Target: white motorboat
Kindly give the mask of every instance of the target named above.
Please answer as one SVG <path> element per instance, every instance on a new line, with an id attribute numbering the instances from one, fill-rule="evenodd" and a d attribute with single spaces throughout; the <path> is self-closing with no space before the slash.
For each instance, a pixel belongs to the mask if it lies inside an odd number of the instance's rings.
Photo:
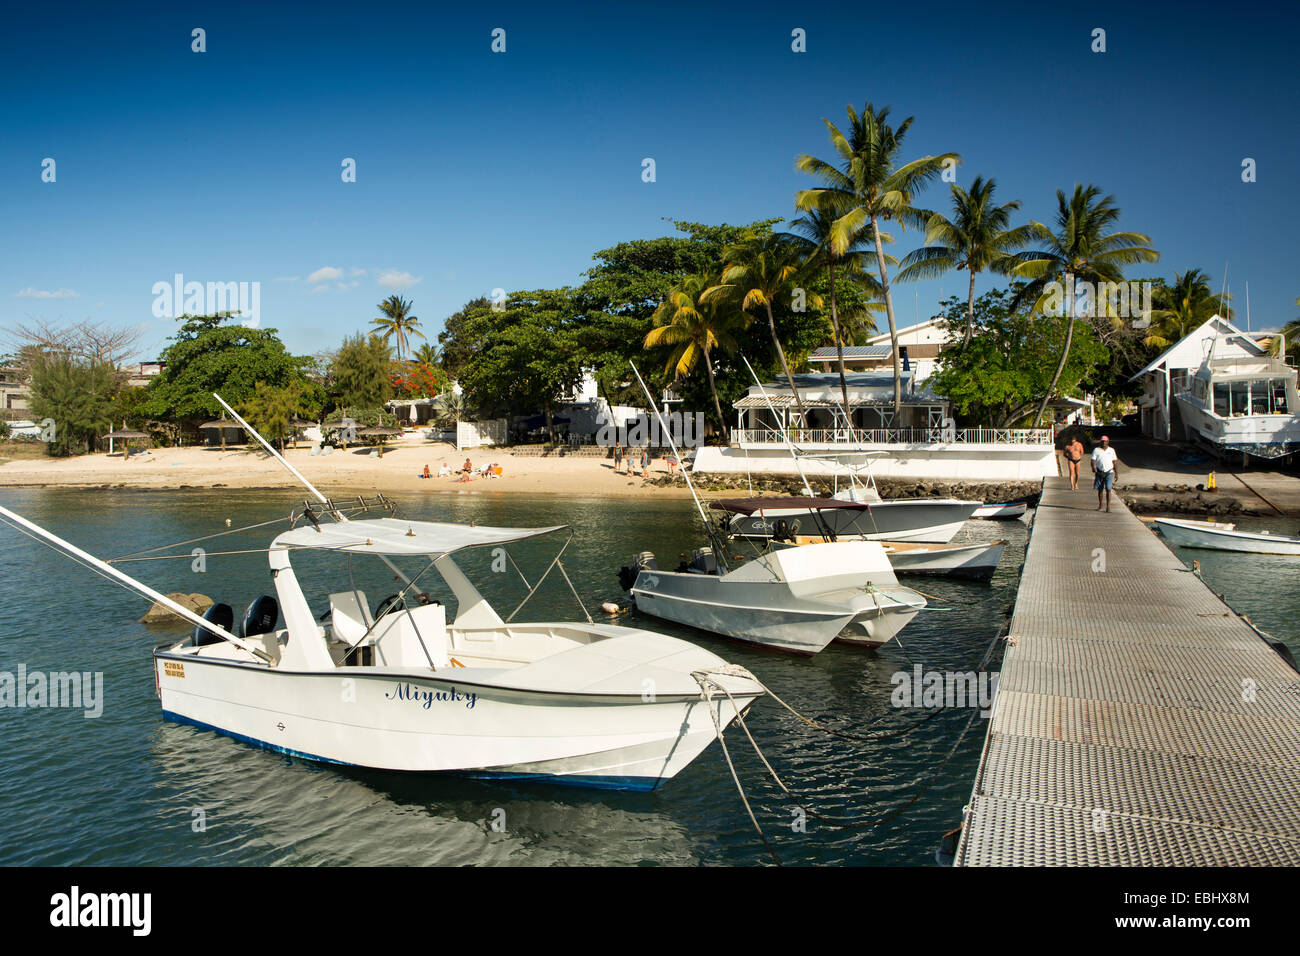
<path id="1" fill-rule="evenodd" d="M 1248 532 L 1218 527 L 1213 523 L 1178 519 L 1156 518 L 1153 523 L 1158 527 L 1163 537 L 1171 544 L 1182 547 L 1276 555 L 1300 555 L 1300 537 L 1292 537 L 1261 532 Z"/>
<path id="2" fill-rule="evenodd" d="M 1027 506 L 1025 502 L 1014 502 L 1012 503 L 984 504 L 977 508 L 970 517 L 974 518 L 994 520 L 1005 520 L 1018 518 L 1026 514 Z"/>
<path id="3" fill-rule="evenodd" d="M 979 505 L 955 499 L 903 499 L 869 502 L 837 497 L 763 497 L 744 499 L 728 499 L 711 503 L 711 507 L 732 512 L 727 529 L 735 536 L 759 539 L 781 539 L 792 535 L 825 534 L 838 540 L 901 541 L 949 543 Z"/>
<path id="4" fill-rule="evenodd" d="M 1183 388 L 1174 395 L 1188 440 L 1201 442 L 1217 455 L 1241 455 L 1243 462 L 1249 457 L 1273 459 L 1300 451 L 1300 407 L 1297 394 L 1297 370 L 1278 358 L 1266 356 L 1215 358 L 1213 342 L 1201 365 Z"/>
<path id="5" fill-rule="evenodd" d="M 512 621 L 553 569 L 561 566 L 558 554 L 511 615 L 501 618 L 455 563 L 454 556 L 473 549 L 494 548 L 560 531 L 564 526 L 517 529 L 402 520 L 392 517 L 353 519 L 325 498 L 225 403 L 226 410 L 314 493 L 323 507 L 305 506 L 289 515 L 290 529 L 274 538 L 267 552 L 277 598 L 263 596 L 251 604 L 236 635 L 230 605 L 217 603 L 203 617 L 6 508 L 0 508 L 3 519 L 193 623 L 193 635 L 154 648 L 155 684 L 164 716 L 305 759 L 377 769 L 539 779 L 609 788 L 651 790 L 680 772 L 765 691 L 753 675 L 690 643 L 646 630 L 591 623 Z M 303 550 L 347 555 L 347 587 L 330 594 L 327 613 L 318 622 L 297 579 L 289 555 Z M 371 610 L 367 596 L 352 583 L 351 561 L 366 554 L 380 560 L 404 585 Z M 417 584 L 430 569 L 444 580 L 456 602 L 454 617 Z M 428 562 L 417 575 L 406 575 L 393 559 L 418 557 Z M 372 504 L 391 513 L 392 503 L 380 495 Z"/>
<path id="6" fill-rule="evenodd" d="M 812 655 L 834 641 L 877 647 L 895 636 L 927 603 L 917 591 L 899 585 L 883 546 L 875 542 L 856 541 L 814 544 L 803 547 L 771 549 L 732 570 L 719 565 L 712 548 L 697 549 L 690 562 L 673 571 L 659 569 L 652 553 L 643 552 L 619 575 L 636 602 L 637 610 L 690 626 L 788 652 Z"/>

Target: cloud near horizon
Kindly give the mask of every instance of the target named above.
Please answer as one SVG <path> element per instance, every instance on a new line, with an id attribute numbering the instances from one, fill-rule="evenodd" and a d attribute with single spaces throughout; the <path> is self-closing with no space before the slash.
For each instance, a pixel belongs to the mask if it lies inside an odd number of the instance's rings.
<path id="1" fill-rule="evenodd" d="M 377 284 L 382 287 L 396 291 L 403 291 L 422 281 L 422 277 L 415 277 L 410 272 L 387 269 L 380 272 L 377 278 Z"/>

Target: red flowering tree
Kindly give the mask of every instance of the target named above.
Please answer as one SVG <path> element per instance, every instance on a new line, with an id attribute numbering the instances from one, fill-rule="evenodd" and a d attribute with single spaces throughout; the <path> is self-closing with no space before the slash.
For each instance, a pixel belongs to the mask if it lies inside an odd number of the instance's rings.
<path id="1" fill-rule="evenodd" d="M 447 383 L 446 375 L 438 369 L 426 363 L 413 361 L 393 362 L 390 368 L 390 379 L 396 398 L 436 397 Z"/>

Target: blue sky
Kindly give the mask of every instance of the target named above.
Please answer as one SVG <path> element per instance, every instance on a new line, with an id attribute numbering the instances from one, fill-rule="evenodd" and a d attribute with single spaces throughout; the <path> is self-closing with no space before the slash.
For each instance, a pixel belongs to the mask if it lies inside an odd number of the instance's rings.
<path id="1" fill-rule="evenodd" d="M 1274 327 L 1295 317 L 1300 285 L 1288 236 L 1300 210 L 1300 132 L 1292 77 L 1300 13 L 1181 3 L 1137 9 L 1119 3 L 1056 10 L 1040 4 L 890 6 L 759 4 L 727 7 L 657 2 L 639 4 L 483 4 L 446 12 L 436 5 L 324 4 L 277 10 L 241 4 L 60 5 L 58 18 L 36 5 L 10 9 L 0 41 L 0 222 L 0 328 L 33 318 L 145 325 L 144 358 L 157 351 L 176 323 L 151 314 L 157 281 L 261 282 L 261 319 L 299 353 L 327 349 L 366 325 L 391 291 L 411 298 L 430 338 L 464 301 L 498 287 L 509 290 L 577 284 L 599 248 L 671 231 L 664 218 L 733 223 L 792 214 L 792 194 L 813 182 L 792 167 L 799 152 L 831 158 L 822 117 L 841 122 L 846 104 L 890 104 L 896 117 L 915 116 L 905 158 L 946 151 L 962 153 L 959 183 L 981 174 L 998 179 L 1000 200 L 1021 199 L 1025 218 L 1049 219 L 1056 190 L 1091 181 L 1116 196 L 1126 228 L 1149 233 L 1162 255 L 1158 276 L 1200 266 L 1220 285 L 1224 272 L 1243 318 L 1247 280 L 1254 328 Z M 941 294 L 964 294 L 964 272 L 895 289 L 902 325 L 933 313 Z M 807 30 L 807 53 L 791 52 L 792 29 Z M 935 186 L 923 200 L 946 211 L 946 189 Z M 343 158 L 356 159 L 357 182 L 340 181 Z M 900 257 L 920 240 L 910 232 L 894 236 Z M 1106 53 L 1091 52 L 1092 30 L 1106 29 Z M 194 27 L 205 29 L 207 53 L 191 52 Z M 506 29 L 506 53 L 489 50 L 496 27 Z M 1257 182 L 1241 182 L 1245 157 L 1257 161 Z M 56 182 L 40 181 L 45 157 L 56 160 Z M 645 157 L 656 160 L 656 182 L 640 178 Z"/>

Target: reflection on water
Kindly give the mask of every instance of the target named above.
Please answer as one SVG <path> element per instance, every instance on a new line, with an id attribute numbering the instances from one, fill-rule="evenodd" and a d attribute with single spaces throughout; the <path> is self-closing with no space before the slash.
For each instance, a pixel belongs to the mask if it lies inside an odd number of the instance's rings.
<path id="1" fill-rule="evenodd" d="M 770 859 L 749 825 L 720 749 L 714 745 L 675 779 L 649 795 L 577 789 L 537 783 L 481 781 L 450 775 L 402 775 L 314 765 L 161 719 L 149 665 L 149 649 L 174 632 L 137 623 L 144 602 L 27 539 L 0 527 L 0 668 L 103 670 L 106 700 L 103 718 L 85 721 L 78 712 L 0 709 L 0 864 L 688 864 L 756 864 Z M 830 737 L 789 716 L 772 700 L 759 701 L 750 714 L 749 727 L 783 781 L 824 818 L 865 823 L 886 818 L 915 795 L 949 753 L 970 712 L 937 713 L 890 708 L 891 675 L 912 669 L 969 670 L 980 659 L 1011 605 L 1027 532 L 1021 522 L 970 522 L 959 540 L 1011 540 L 993 585 L 937 579 L 915 579 L 932 603 L 893 643 L 877 651 L 834 645 L 812 659 L 789 657 L 635 614 L 621 620 L 680 636 L 750 669 L 801 712 L 838 729 L 909 732 L 868 742 Z M 664 564 L 699 544 L 690 501 L 618 501 L 430 494 L 399 503 L 404 517 L 513 525 L 570 524 L 575 533 L 564 560 L 583 603 L 600 619 L 599 603 L 619 597 L 615 573 L 636 551 L 653 550 Z M 811 816 L 801 832 L 791 802 L 769 778 L 738 727 L 728 732 L 728 745 L 751 801 L 782 862 L 930 865 L 941 835 L 959 822 L 984 736 L 985 724 L 978 718 L 953 757 L 915 806 L 876 827 L 845 830 Z M 285 516 L 300 493 L 4 491 L 0 501 L 100 556 L 118 555 L 235 527 Z M 240 609 L 259 594 L 272 592 L 265 554 L 210 555 L 205 574 L 192 571 L 189 559 L 123 565 L 161 591 L 201 592 Z M 328 592 L 352 585 L 365 589 L 372 604 L 397 589 L 390 573 L 373 560 L 300 553 L 293 560 L 313 608 L 324 609 Z M 489 551 L 465 560 L 466 570 L 498 607 L 512 609 L 528 591 L 514 572 L 494 574 Z M 552 574 L 519 619 L 581 617 L 562 578 Z M 532 582 L 563 540 L 556 535 L 510 547 Z M 276 527 L 208 542 L 209 552 L 266 547 Z"/>

